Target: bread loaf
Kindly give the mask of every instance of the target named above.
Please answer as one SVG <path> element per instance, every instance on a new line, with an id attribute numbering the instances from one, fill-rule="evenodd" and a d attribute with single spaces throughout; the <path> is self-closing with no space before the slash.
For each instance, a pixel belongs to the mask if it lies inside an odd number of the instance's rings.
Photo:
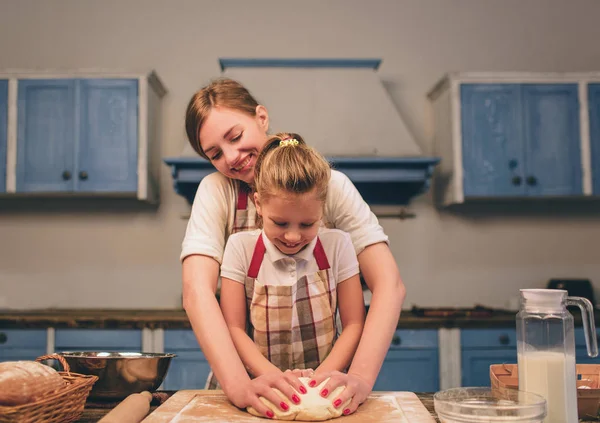
<path id="1" fill-rule="evenodd" d="M 64 387 L 66 383 L 56 370 L 46 365 L 32 361 L 11 361 L 0 363 L 0 405 L 9 406 L 19 405 L 33 402 Z"/>

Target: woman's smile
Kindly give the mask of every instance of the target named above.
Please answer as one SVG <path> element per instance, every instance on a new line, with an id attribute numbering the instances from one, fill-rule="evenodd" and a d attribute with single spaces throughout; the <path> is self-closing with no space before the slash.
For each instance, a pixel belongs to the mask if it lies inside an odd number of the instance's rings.
<path id="1" fill-rule="evenodd" d="M 254 154 L 249 154 L 246 158 L 241 161 L 239 161 L 232 167 L 232 171 L 236 172 L 238 174 L 245 174 L 250 172 L 253 173 L 254 169 L 254 164 L 255 160 L 253 160 L 254 156 Z"/>

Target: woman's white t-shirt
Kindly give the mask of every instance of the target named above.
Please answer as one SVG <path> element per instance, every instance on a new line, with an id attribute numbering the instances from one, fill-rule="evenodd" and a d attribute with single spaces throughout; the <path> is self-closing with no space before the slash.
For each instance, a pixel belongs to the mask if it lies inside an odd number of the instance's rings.
<path id="1" fill-rule="evenodd" d="M 203 178 L 196 193 L 182 246 L 180 259 L 197 254 L 211 257 L 221 264 L 226 243 L 232 232 L 234 222 L 239 182 L 226 177 L 217 171 Z M 376 217 L 347 176 L 332 169 L 324 212 L 323 223 L 326 227 L 339 229 L 349 234 L 357 256 L 367 246 L 381 242 L 388 242 L 388 238 L 385 234 Z M 248 200 L 248 213 L 255 213 L 254 204 Z"/>

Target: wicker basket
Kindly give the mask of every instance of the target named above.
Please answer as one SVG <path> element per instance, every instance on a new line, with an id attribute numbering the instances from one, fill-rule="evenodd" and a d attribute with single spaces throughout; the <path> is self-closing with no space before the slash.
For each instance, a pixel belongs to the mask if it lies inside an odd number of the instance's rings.
<path id="1" fill-rule="evenodd" d="M 63 357 L 54 354 L 39 357 L 35 360 L 39 362 L 50 359 L 55 359 L 59 360 L 63 367 L 64 371 L 58 372 L 66 383 L 64 388 L 41 399 L 35 402 L 25 404 L 16 406 L 0 406 L 0 423 L 38 423 L 42 422 L 49 423 L 72 422 L 78 419 L 83 412 L 86 400 L 93 385 L 98 378 L 97 376 L 85 375 L 69 372 L 69 367 Z"/>
<path id="2" fill-rule="evenodd" d="M 580 419 L 583 418 L 597 417 L 600 404 L 600 365 L 590 364 L 577 364 L 576 369 L 578 378 L 577 383 L 577 394 L 578 414 Z M 490 366 L 490 375 L 492 391 L 500 395 L 504 393 L 508 390 L 514 390 L 518 389 L 518 368 L 517 364 L 498 364 Z"/>

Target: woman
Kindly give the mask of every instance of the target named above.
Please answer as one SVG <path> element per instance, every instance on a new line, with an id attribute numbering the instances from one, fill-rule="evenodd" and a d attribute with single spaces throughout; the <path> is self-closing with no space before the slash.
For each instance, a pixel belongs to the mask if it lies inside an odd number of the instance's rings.
<path id="1" fill-rule="evenodd" d="M 230 79 L 223 79 L 214 82 L 195 93 L 189 103 L 186 114 L 186 130 L 189 142 L 196 152 L 211 162 L 218 172 L 205 177 L 198 188 L 182 248 L 184 306 L 197 339 L 221 386 L 230 400 L 241 409 L 250 406 L 265 416 L 270 416 L 269 409 L 258 399 L 261 395 L 284 410 L 288 405 L 280 399 L 272 388 L 277 388 L 292 401 L 296 393 L 306 393 L 305 389 L 293 372 L 274 372 L 250 379 L 236 350 L 215 295 L 224 246 L 230 234 L 244 230 L 256 229 L 256 211 L 249 195 L 249 184 L 253 182 L 256 159 L 268 141 L 269 116 L 266 108 L 258 103 L 242 85 Z M 387 237 L 371 211 L 349 179 L 340 172 L 332 171 L 323 220 L 326 226 L 337 228 L 349 233 L 357 255 L 362 275 L 372 293 L 370 308 L 358 348 L 347 374 L 335 371 L 315 376 L 310 384 L 316 386 L 329 377 L 321 392 L 324 398 L 338 386 L 347 386 L 338 398 L 332 398 L 335 404 L 345 404 L 348 399 L 353 398 L 346 408 L 352 413 L 366 398 L 372 389 L 386 354 L 397 323 L 406 292 L 387 242 Z"/>

